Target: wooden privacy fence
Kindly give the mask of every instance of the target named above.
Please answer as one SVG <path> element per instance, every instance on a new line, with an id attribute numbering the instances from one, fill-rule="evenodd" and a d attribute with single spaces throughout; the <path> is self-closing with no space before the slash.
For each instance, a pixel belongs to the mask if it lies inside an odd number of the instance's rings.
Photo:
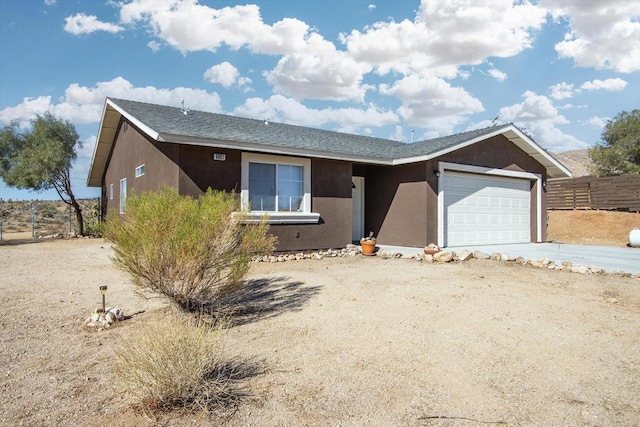
<path id="1" fill-rule="evenodd" d="M 596 177 L 590 176 L 575 178 L 550 180 L 547 184 L 547 209 L 588 209 L 611 210 L 622 210 L 640 212 L 640 175 L 622 175 L 624 176 Z"/>

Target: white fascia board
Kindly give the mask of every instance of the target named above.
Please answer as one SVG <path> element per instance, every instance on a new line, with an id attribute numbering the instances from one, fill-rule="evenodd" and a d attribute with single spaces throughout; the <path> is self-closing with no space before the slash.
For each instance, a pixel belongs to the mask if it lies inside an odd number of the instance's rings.
<path id="1" fill-rule="evenodd" d="M 158 141 L 172 143 L 230 149 L 244 151 L 282 155 L 286 155 L 302 157 L 309 157 L 333 160 L 337 160 L 357 162 L 389 166 L 393 164 L 391 159 L 383 159 L 374 157 L 358 156 L 336 153 L 296 148 L 280 147 L 272 145 L 244 142 L 180 136 L 181 135 L 163 134 L 158 135 Z"/>
<path id="2" fill-rule="evenodd" d="M 155 131 L 146 125 L 130 114 L 125 110 L 118 106 L 116 103 L 109 99 L 107 99 L 107 104 L 111 106 L 114 110 L 118 111 L 118 112 L 151 138 L 158 141 L 159 133 Z"/>
<path id="3" fill-rule="evenodd" d="M 563 165 L 533 140 L 512 124 L 508 128 L 504 129 L 505 136 L 520 148 L 548 169 L 556 169 L 568 177 L 573 177 L 573 174 Z M 521 141 L 534 152 L 527 150 L 521 146 L 520 140 Z M 507 132 L 513 132 L 517 137 L 510 136 Z M 518 138 L 520 141 L 516 141 Z"/>
<path id="4" fill-rule="evenodd" d="M 94 182 L 93 176 L 96 171 L 94 169 L 96 165 L 96 156 L 103 132 L 102 130 L 104 126 L 106 113 L 107 113 L 107 100 L 105 103 L 101 117 L 98 135 L 94 148 L 91 161 L 90 168 L 87 178 L 86 185 L 89 187 L 93 186 Z"/>
<path id="5" fill-rule="evenodd" d="M 457 150 L 461 149 L 479 142 L 504 133 L 509 128 L 501 128 L 493 132 L 460 143 L 442 150 L 426 155 L 403 158 L 396 159 L 393 161 L 393 165 L 399 165 L 418 162 L 431 160 Z"/>

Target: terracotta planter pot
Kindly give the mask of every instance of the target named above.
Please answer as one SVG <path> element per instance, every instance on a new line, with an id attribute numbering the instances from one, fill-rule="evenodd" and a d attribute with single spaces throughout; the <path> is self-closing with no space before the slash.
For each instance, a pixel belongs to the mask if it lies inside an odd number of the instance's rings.
<path id="1" fill-rule="evenodd" d="M 362 254 L 365 255 L 370 256 L 375 254 L 375 249 L 376 243 L 375 241 L 371 241 L 361 240 L 360 242 L 362 250 Z"/>

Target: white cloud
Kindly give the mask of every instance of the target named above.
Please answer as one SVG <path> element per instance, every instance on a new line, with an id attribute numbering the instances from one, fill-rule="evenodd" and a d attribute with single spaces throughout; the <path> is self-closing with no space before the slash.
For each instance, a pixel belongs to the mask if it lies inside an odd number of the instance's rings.
<path id="1" fill-rule="evenodd" d="M 506 80 L 508 78 L 507 74 L 495 68 L 491 68 L 487 71 L 489 75 L 497 80 L 502 81 Z"/>
<path id="2" fill-rule="evenodd" d="M 150 41 L 147 45 L 153 52 L 157 52 L 161 47 L 161 44 L 156 41 Z"/>
<path id="3" fill-rule="evenodd" d="M 198 3 L 194 0 L 185 0 L 177 3 L 172 0 L 135 0 L 121 7 L 120 16 L 123 23 L 145 22 L 149 25 L 156 37 L 182 52 L 205 50 L 216 51 L 222 44 L 232 49 L 248 48 L 253 53 L 283 56 L 272 70 L 264 72 L 265 79 L 274 87 L 274 91 L 299 99 L 306 98 L 337 100 L 352 100 L 363 102 L 368 87 L 361 84 L 364 75 L 372 68 L 367 64 L 358 63 L 345 53 L 337 51 L 334 44 L 326 40 L 301 20 L 285 18 L 271 25 L 264 24 L 257 5 L 234 6 L 215 9 Z"/>
<path id="4" fill-rule="evenodd" d="M 292 96 L 298 99 L 307 98 L 343 101 L 351 100 L 363 103 L 366 93 L 372 86 L 362 84 L 363 77 L 370 69 L 369 65 L 356 62 L 344 52 L 336 51 L 332 45 L 323 52 L 316 54 L 292 54 L 282 57 L 274 69 L 264 73 L 267 82 L 272 85 L 274 92 Z"/>
<path id="5" fill-rule="evenodd" d="M 74 35 L 87 34 L 97 31 L 105 31 L 111 33 L 117 33 L 125 29 L 124 28 L 115 24 L 99 21 L 95 15 L 87 15 L 80 13 L 65 18 L 66 23 L 64 29 L 66 31 Z"/>
<path id="6" fill-rule="evenodd" d="M 226 88 L 236 85 L 242 87 L 249 85 L 251 83 L 251 79 L 241 76 L 237 68 L 228 62 L 224 62 L 213 66 L 204 72 L 204 79 L 212 83 L 217 83 Z"/>
<path id="7" fill-rule="evenodd" d="M 215 51 L 224 44 L 232 49 L 247 47 L 255 53 L 272 54 L 283 54 L 304 51 L 306 44 L 306 38 L 310 30 L 308 25 L 298 19 L 286 18 L 271 25 L 264 24 L 258 5 L 241 5 L 216 9 L 200 4 L 195 0 L 185 0 L 178 2 L 174 0 L 134 0 L 129 3 L 121 5 L 120 18 L 124 24 L 143 22 L 150 26 L 155 36 L 182 52 L 205 50 Z"/>
<path id="8" fill-rule="evenodd" d="M 556 100 L 560 100 L 570 98 L 574 96 L 575 92 L 573 84 L 570 84 L 565 82 L 561 82 L 550 87 L 550 96 Z"/>
<path id="9" fill-rule="evenodd" d="M 22 103 L 14 107 L 7 107 L 0 111 L 0 123 L 7 125 L 13 121 L 18 121 L 22 127 L 27 127 L 30 125 L 30 121 L 36 117 L 36 115 L 42 115 L 49 110 L 51 103 L 51 96 L 39 96 L 41 97 L 34 98 L 24 97 Z"/>
<path id="10" fill-rule="evenodd" d="M 385 74 L 393 71 L 405 74 L 417 73 L 451 78 L 456 76 L 458 66 L 483 63 L 488 57 L 510 57 L 532 46 L 532 31 L 539 29 L 546 19 L 546 10 L 526 2 L 514 2 L 510 0 L 496 0 L 486 3 L 473 3 L 463 0 L 422 0 L 419 12 L 415 21 L 404 20 L 400 22 L 378 22 L 361 31 L 354 30 L 349 34 L 341 34 L 341 40 L 355 59 L 376 65 L 378 72 Z"/>
<path id="11" fill-rule="evenodd" d="M 47 6 L 52 6 L 56 4 L 56 0 L 44 0 L 44 4 Z"/>
<path id="12" fill-rule="evenodd" d="M 404 142 L 408 141 L 407 140 L 407 138 L 404 134 L 404 132 L 402 126 L 398 125 L 397 124 L 394 128 L 393 132 L 389 135 L 389 139 Z"/>
<path id="13" fill-rule="evenodd" d="M 437 77 L 423 78 L 413 75 L 397 81 L 391 86 L 382 84 L 379 89 L 381 94 L 394 96 L 402 100 L 403 105 L 399 108 L 398 112 L 406 121 L 410 125 L 426 127 L 441 133 L 451 133 L 456 125 L 463 123 L 466 119 L 466 115 L 483 111 L 485 111 L 480 101 L 468 93 L 464 88 L 452 86 L 444 80 Z"/>
<path id="14" fill-rule="evenodd" d="M 267 99 L 253 98 L 247 99 L 244 104 L 236 108 L 232 113 L 242 116 L 274 121 L 304 126 L 318 127 L 333 123 L 338 125 L 337 130 L 348 132 L 354 132 L 358 129 L 374 123 L 379 126 L 399 123 L 399 118 L 394 112 L 381 110 L 374 105 L 369 105 L 366 109 L 346 108 L 333 108 L 315 109 L 309 108 L 298 101 L 281 95 L 274 95 Z"/>
<path id="15" fill-rule="evenodd" d="M 581 85 L 581 89 L 589 91 L 600 90 L 617 91 L 621 91 L 627 86 L 627 82 L 625 80 L 618 78 L 612 79 L 587 81 Z"/>
<path id="16" fill-rule="evenodd" d="M 570 122 L 560 114 L 549 98 L 535 93 L 531 91 L 526 91 L 522 96 L 524 99 L 522 103 L 512 105 L 501 108 L 498 116 L 500 121 L 512 122 L 522 129 L 526 132 L 532 135 L 535 141 L 542 146 L 553 152 L 561 152 L 571 150 L 589 148 L 588 144 L 572 136 L 565 133 L 556 126 L 567 124 Z"/>
<path id="17" fill-rule="evenodd" d="M 221 102 L 218 93 L 210 93 L 203 90 L 180 87 L 169 89 L 161 89 L 150 86 L 144 87 L 136 87 L 121 76 L 107 82 L 99 82 L 93 87 L 81 86 L 75 83 L 68 86 L 63 97 L 59 103 L 54 103 L 49 95 L 36 98 L 24 98 L 23 102 L 13 107 L 8 107 L 0 111 L 0 122 L 7 124 L 14 120 L 20 121 L 26 127 L 35 116 L 50 112 L 56 116 L 75 124 L 98 123 L 106 97 L 121 98 L 163 105 L 170 105 L 179 106 L 183 99 L 188 108 L 212 112 L 221 112 Z"/>
<path id="18" fill-rule="evenodd" d="M 606 126 L 607 122 L 611 120 L 611 118 L 609 117 L 600 117 L 594 116 L 589 118 L 586 121 L 580 122 L 584 125 L 592 127 L 598 129 L 602 129 Z"/>
<path id="19" fill-rule="evenodd" d="M 541 0 L 541 5 L 549 8 L 555 19 L 566 19 L 570 25 L 570 29 L 564 40 L 556 44 L 556 50 L 561 58 L 572 58 L 578 66 L 602 69 L 611 69 L 621 72 L 628 73 L 640 70 L 640 9 L 636 1 L 620 0 L 595 0 L 591 1 L 577 0 Z"/>
<path id="20" fill-rule="evenodd" d="M 369 4 L 368 7 L 369 10 L 373 10 L 376 9 L 377 6 L 374 4 Z"/>
<path id="21" fill-rule="evenodd" d="M 625 80 L 618 78 L 613 79 L 599 80 L 598 79 L 582 83 L 579 88 L 575 88 L 573 84 L 562 82 L 554 85 L 550 87 L 550 97 L 557 100 L 567 99 L 580 94 L 584 91 L 606 90 L 611 91 L 621 91 L 627 86 L 627 82 Z M 558 107 L 561 108 L 568 108 L 566 107 Z"/>

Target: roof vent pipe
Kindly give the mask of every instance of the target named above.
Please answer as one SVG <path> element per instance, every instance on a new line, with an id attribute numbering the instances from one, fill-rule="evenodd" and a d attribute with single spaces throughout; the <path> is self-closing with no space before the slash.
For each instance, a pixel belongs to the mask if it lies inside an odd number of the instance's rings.
<path id="1" fill-rule="evenodd" d="M 411 143 L 415 142 L 414 141 L 414 137 L 415 129 L 412 129 L 411 132 Z"/>

